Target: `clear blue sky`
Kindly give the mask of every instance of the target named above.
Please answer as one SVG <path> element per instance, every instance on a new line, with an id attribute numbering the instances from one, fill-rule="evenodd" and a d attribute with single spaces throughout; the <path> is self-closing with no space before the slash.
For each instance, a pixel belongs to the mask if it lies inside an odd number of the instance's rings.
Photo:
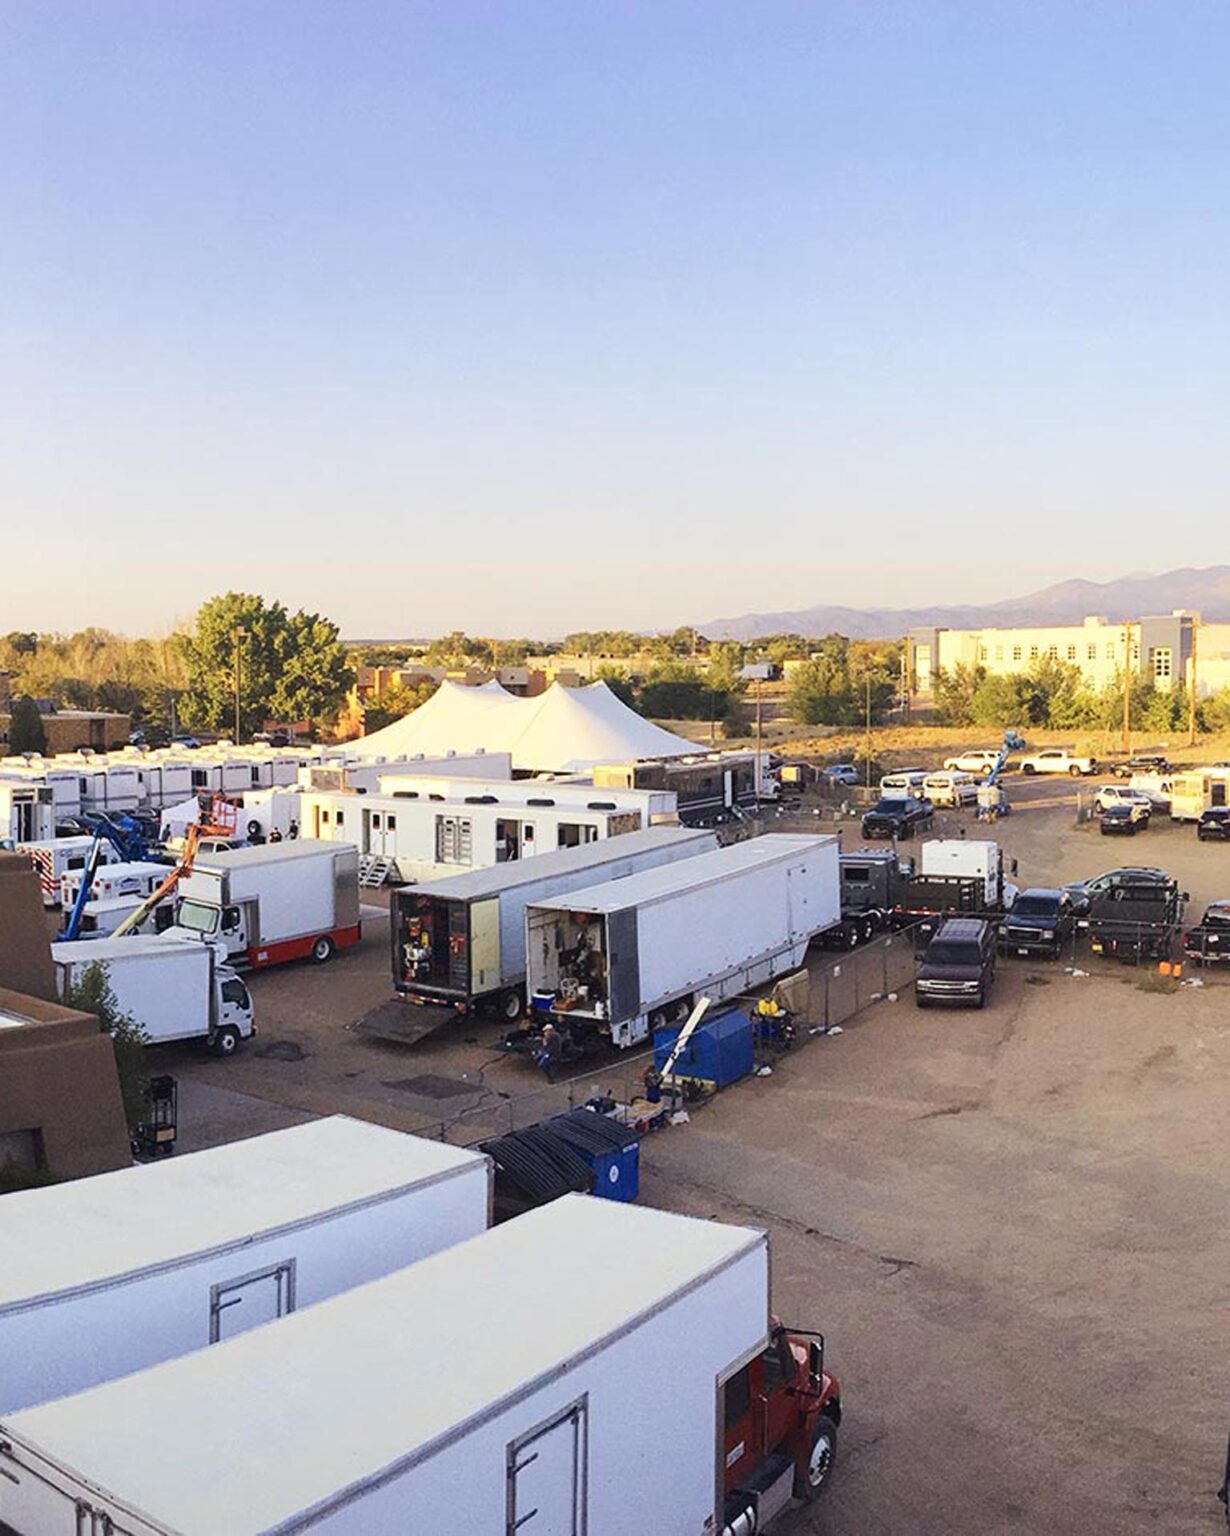
<path id="1" fill-rule="evenodd" d="M 10 1 L 0 12 L 0 627 L 165 629 L 213 591 L 237 584 L 333 614 L 347 634 L 547 633 L 608 624 L 662 627 L 750 609 L 994 599 L 1074 574 L 1097 578 L 1221 559 L 1229 470 L 1230 7 L 1222 0 L 829 0 L 825 3 L 471 0 Z"/>

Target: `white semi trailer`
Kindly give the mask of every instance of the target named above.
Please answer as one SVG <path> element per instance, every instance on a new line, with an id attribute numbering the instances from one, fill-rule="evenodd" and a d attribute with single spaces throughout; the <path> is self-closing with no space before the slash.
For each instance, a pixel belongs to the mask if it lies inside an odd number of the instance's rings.
<path id="1" fill-rule="evenodd" d="M 770 834 L 626 879 L 573 892 L 562 901 L 527 906 L 527 985 L 535 1011 L 602 1030 L 621 1048 L 640 1043 L 657 1025 L 685 1016 L 701 994 L 715 1002 L 763 984 L 801 964 L 812 939 L 841 923 L 838 838 Z"/>
<path id="2" fill-rule="evenodd" d="M 51 944 L 51 955 L 60 997 L 82 984 L 91 965 L 100 965 L 120 1011 L 142 1029 L 149 1044 L 188 1040 L 204 1040 L 218 1055 L 231 1056 L 242 1041 L 255 1033 L 251 1000 L 243 981 L 226 962 L 222 946 L 170 929 L 161 934 L 82 939 Z"/>
<path id="3" fill-rule="evenodd" d="M 463 1011 L 493 1000 L 510 1023 L 521 1015 L 525 1002 L 525 907 L 604 881 L 612 881 L 717 849 L 714 833 L 662 825 L 586 845 L 395 890 L 390 907 L 393 975 L 396 989 L 412 1000 Z"/>
<path id="4" fill-rule="evenodd" d="M 8 1196 L 0 1204 L 0 1412 L 8 1413 L 156 1365 L 349 1289 L 484 1231 L 489 1221 L 490 1163 L 481 1154 L 339 1116 L 165 1161 Z"/>
<path id="5" fill-rule="evenodd" d="M 760 1531 L 799 1485 L 827 1475 L 840 1408 L 835 1384 L 805 1344 L 768 1328 L 768 1244 L 765 1233 L 571 1195 L 401 1271 L 219 1346 L 0 1420 L 0 1518 L 25 1536 L 172 1536 L 260 1536 L 309 1530 L 325 1536 L 425 1536 L 430 1533 L 608 1536 L 631 1530 L 673 1536 Z M 748 1377 L 770 1351 L 779 1380 L 765 1391 Z M 747 1492 L 729 1487 L 746 1465 Z"/>

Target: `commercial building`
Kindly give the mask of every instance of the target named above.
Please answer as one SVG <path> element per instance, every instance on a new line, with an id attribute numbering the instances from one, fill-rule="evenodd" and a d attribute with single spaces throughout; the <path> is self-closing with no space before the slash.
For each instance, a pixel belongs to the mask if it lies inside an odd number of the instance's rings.
<path id="1" fill-rule="evenodd" d="M 1097 690 L 1121 681 L 1125 665 L 1163 689 L 1188 686 L 1194 669 L 1198 696 L 1207 696 L 1230 684 L 1230 624 L 1201 624 L 1199 615 L 1187 610 L 1118 623 L 1101 616 L 1086 617 L 1081 624 L 971 629 L 915 628 L 906 637 L 910 705 L 925 709 L 933 702 L 937 676 L 963 667 L 993 675 L 1023 674 L 1047 658 L 1076 667 L 1087 685 Z"/>

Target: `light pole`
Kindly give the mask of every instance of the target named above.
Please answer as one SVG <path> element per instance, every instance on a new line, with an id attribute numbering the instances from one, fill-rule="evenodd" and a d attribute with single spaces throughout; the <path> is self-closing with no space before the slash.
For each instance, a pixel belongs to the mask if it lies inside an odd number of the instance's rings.
<path id="1" fill-rule="evenodd" d="M 234 743 L 239 746 L 241 739 L 241 642 L 248 637 L 248 632 L 241 624 L 233 630 L 234 652 Z"/>
<path id="2" fill-rule="evenodd" d="M 869 790 L 871 786 L 871 734 L 872 718 L 871 695 L 871 674 L 869 669 L 865 675 L 866 693 L 865 732 L 866 786 Z"/>

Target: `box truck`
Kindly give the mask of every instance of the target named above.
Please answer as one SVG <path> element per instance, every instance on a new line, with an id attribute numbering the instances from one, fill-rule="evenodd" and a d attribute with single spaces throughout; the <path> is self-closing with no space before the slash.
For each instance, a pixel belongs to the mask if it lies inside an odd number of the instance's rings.
<path id="1" fill-rule="evenodd" d="M 142 1028 L 150 1044 L 196 1039 L 204 1041 L 219 1055 L 231 1056 L 242 1041 L 255 1033 L 250 996 L 242 980 L 226 962 L 222 946 L 172 928 L 161 934 L 85 939 L 55 943 L 50 947 L 59 995 L 65 997 L 70 987 L 79 987 L 90 965 L 101 965 L 120 1012 Z"/>
<path id="2" fill-rule="evenodd" d="M 764 1233 L 572 1194 L 398 1272 L 228 1341 L 82 1393 L 0 1418 L 0 1519 L 25 1536 L 241 1536 L 309 1530 L 335 1536 L 425 1536 L 429 1533 L 610 1536 L 627 1530 L 675 1536 L 761 1532 L 792 1496 L 814 1496 L 829 1478 L 841 1409 L 838 1384 L 824 1369 L 822 1339 L 777 1328 L 769 1318 L 767 1238 Z"/>
<path id="3" fill-rule="evenodd" d="M 510 1023 L 519 1017 L 525 1004 L 525 907 L 604 880 L 613 880 L 717 849 L 714 833 L 662 825 L 619 837 L 395 890 L 390 907 L 393 975 L 396 989 L 413 1001 L 446 1006 L 464 1012 L 483 1002 L 492 1001 Z"/>
<path id="4" fill-rule="evenodd" d="M 660 1025 L 685 1016 L 700 994 L 715 1002 L 763 984 L 802 963 L 811 939 L 841 923 L 837 837 L 770 834 L 661 868 L 571 893 L 558 901 L 527 906 L 527 984 L 535 1013 L 554 1015 L 557 1021 L 602 1030 L 618 1047 L 634 1046 Z"/>
<path id="5" fill-rule="evenodd" d="M 489 1220 L 491 1163 L 478 1153 L 338 1116 L 173 1159 L 13 1195 L 0 1203 L 0 1414 L 75 1392 L 218 1342 L 263 1322 L 381 1276 L 485 1230 Z"/>
<path id="6" fill-rule="evenodd" d="M 241 967 L 262 967 L 308 957 L 323 964 L 340 948 L 352 947 L 360 940 L 358 852 L 351 844 L 298 840 L 236 849 L 199 856 L 191 872 L 180 883 L 176 927 L 221 941 L 232 964 Z"/>

